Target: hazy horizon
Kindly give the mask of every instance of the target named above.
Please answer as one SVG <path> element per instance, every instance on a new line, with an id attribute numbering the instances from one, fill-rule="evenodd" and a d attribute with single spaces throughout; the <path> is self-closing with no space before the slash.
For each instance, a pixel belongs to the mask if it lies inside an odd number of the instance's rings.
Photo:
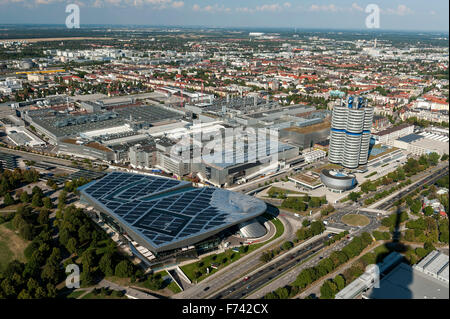
<path id="1" fill-rule="evenodd" d="M 29 25 L 64 25 L 66 18 L 69 14 L 65 12 L 66 4 L 75 3 L 80 6 L 80 27 L 94 25 L 168 27 L 242 28 L 258 28 L 315 29 L 361 31 L 392 31 L 449 32 L 448 18 L 449 2 L 445 0 L 431 0 L 426 2 L 419 0 L 402 1 L 342 0 L 335 2 L 331 0 L 289 0 L 249 0 L 245 1 L 231 0 L 114 0 L 0 0 L 0 24 Z M 380 9 L 380 29 L 366 29 L 365 21 L 369 13 L 365 12 L 366 5 L 376 3 Z"/>

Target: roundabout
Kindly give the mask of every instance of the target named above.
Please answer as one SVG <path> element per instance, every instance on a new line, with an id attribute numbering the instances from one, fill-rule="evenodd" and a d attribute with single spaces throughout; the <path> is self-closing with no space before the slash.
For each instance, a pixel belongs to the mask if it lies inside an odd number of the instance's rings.
<path id="1" fill-rule="evenodd" d="M 369 218 L 363 215 L 355 214 L 345 214 L 341 219 L 342 222 L 350 226 L 365 226 L 369 224 L 370 222 Z"/>

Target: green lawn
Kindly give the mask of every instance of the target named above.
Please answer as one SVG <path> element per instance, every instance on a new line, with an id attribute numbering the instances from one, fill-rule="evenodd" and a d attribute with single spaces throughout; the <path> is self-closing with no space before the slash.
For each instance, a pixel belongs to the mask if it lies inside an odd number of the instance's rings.
<path id="1" fill-rule="evenodd" d="M 76 299 L 84 293 L 86 292 L 83 290 L 75 290 L 65 297 L 68 299 Z"/>
<path id="2" fill-rule="evenodd" d="M 244 253 L 231 251 L 233 250 L 229 249 L 222 253 L 210 255 L 203 258 L 199 261 L 189 264 L 180 267 L 184 273 L 188 276 L 191 281 L 195 282 L 195 281 L 199 282 L 206 278 L 210 275 L 227 266 L 249 253 L 274 240 L 282 235 L 284 231 L 284 226 L 279 220 L 268 214 L 262 215 L 272 222 L 276 228 L 275 236 L 268 241 L 262 243 L 258 243 L 254 244 L 248 246 L 248 251 Z M 199 278 L 195 278 L 195 272 L 201 268 L 205 268 L 210 267 L 210 273 L 208 275 L 205 271 Z M 213 269 L 209 266 L 213 263 L 219 264 L 218 269 Z M 199 265 L 202 263 L 202 266 Z"/>
<path id="3" fill-rule="evenodd" d="M 365 226 L 369 224 L 370 222 L 369 218 L 363 215 L 351 214 L 346 214 L 348 215 L 344 215 L 341 220 L 346 224 L 352 226 Z"/>
<path id="4" fill-rule="evenodd" d="M 303 195 L 307 193 L 302 192 L 294 191 L 287 189 L 282 188 L 274 186 L 272 186 L 268 191 L 272 190 L 277 193 L 282 192 L 286 193 L 287 194 L 299 194 Z"/>
<path id="5" fill-rule="evenodd" d="M 181 292 L 181 290 L 177 284 L 173 281 L 171 281 L 167 287 L 169 289 L 175 294 Z"/>
<path id="6" fill-rule="evenodd" d="M 172 281 L 169 283 L 164 285 L 161 289 L 161 290 L 167 288 L 175 294 L 181 292 L 181 290 L 178 286 L 174 281 Z M 156 292 L 157 290 L 152 289 L 148 283 L 147 279 L 146 281 L 133 283 L 134 286 L 145 288 Z M 161 270 L 163 271 L 156 272 L 155 275 L 161 274 L 160 275 L 163 277 L 169 276 L 168 272 L 165 270 Z"/>
<path id="7" fill-rule="evenodd" d="M 16 234 L 11 228 L 11 222 L 0 225 L 0 271 L 4 269 L 7 265 L 7 264 L 15 259 L 23 262 L 27 261 L 24 255 L 24 249 L 28 246 L 29 242 L 23 239 Z"/>

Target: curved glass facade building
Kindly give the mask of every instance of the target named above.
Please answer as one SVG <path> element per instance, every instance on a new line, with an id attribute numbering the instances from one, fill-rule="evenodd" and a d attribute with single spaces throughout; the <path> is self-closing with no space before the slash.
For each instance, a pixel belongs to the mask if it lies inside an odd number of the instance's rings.
<path id="1" fill-rule="evenodd" d="M 356 168 L 360 165 L 367 164 L 371 131 L 373 116 L 373 108 L 367 106 L 367 99 L 360 97 L 356 98 L 350 95 L 347 102 L 340 105 L 334 106 L 332 116 L 329 156 L 329 162 L 339 164 L 347 168 Z"/>

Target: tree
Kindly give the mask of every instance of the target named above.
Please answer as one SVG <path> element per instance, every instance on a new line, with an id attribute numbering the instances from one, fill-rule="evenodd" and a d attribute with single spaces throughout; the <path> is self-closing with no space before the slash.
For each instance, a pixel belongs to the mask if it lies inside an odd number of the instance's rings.
<path id="1" fill-rule="evenodd" d="M 415 249 L 415 252 L 418 257 L 421 258 L 425 257 L 427 255 L 427 251 L 423 248 L 421 247 L 419 247 Z"/>
<path id="2" fill-rule="evenodd" d="M 246 253 L 248 250 L 248 245 L 243 245 L 239 247 L 239 252 L 242 253 Z"/>
<path id="3" fill-rule="evenodd" d="M 119 277 L 124 278 L 130 277 L 133 273 L 133 267 L 131 263 L 127 260 L 123 260 L 117 264 L 115 270 L 115 276 Z"/>
<path id="4" fill-rule="evenodd" d="M 94 249 L 88 249 L 82 253 L 82 259 L 83 269 L 87 270 L 91 270 L 95 265 L 94 266 L 95 260 L 95 254 L 96 256 Z"/>
<path id="5" fill-rule="evenodd" d="M 22 238 L 26 240 L 32 240 L 33 238 L 34 229 L 32 225 L 28 223 L 24 223 L 19 229 L 19 233 Z"/>
<path id="6" fill-rule="evenodd" d="M 60 209 L 64 208 L 66 201 L 67 197 L 67 193 L 64 189 L 63 192 L 62 190 L 58 197 L 58 209 Z"/>
<path id="7" fill-rule="evenodd" d="M 313 223 L 312 221 L 310 228 L 313 236 L 320 234 L 325 230 L 325 228 L 324 224 L 320 221 L 314 221 Z"/>
<path id="8" fill-rule="evenodd" d="M 47 225 L 49 222 L 49 211 L 44 209 L 40 211 L 39 215 L 37 220 L 40 225 Z"/>
<path id="9" fill-rule="evenodd" d="M 57 189 L 57 183 L 52 179 L 48 179 L 46 185 L 51 188 L 55 190 Z"/>
<path id="10" fill-rule="evenodd" d="M 434 209 L 430 206 L 428 206 L 424 208 L 424 215 L 427 216 L 432 216 L 434 213 Z"/>
<path id="11" fill-rule="evenodd" d="M 52 283 L 56 283 L 58 280 L 59 275 L 58 272 L 58 266 L 51 262 L 47 262 L 43 268 L 41 275 L 42 280 L 48 281 Z"/>
<path id="12" fill-rule="evenodd" d="M 101 257 L 101 258 L 99 262 L 99 267 L 105 276 L 112 276 L 114 273 L 113 267 L 112 254 L 106 253 Z"/>
<path id="13" fill-rule="evenodd" d="M 41 188 L 37 186 L 34 186 L 32 190 L 32 195 L 38 194 L 38 195 L 41 199 L 44 195 L 43 192 Z"/>
<path id="14" fill-rule="evenodd" d="M 288 299 L 289 297 L 289 290 L 285 287 L 281 287 L 275 290 L 276 295 L 280 298 L 278 299 Z"/>
<path id="15" fill-rule="evenodd" d="M 85 286 L 89 286 L 93 284 L 94 282 L 94 278 L 90 270 L 86 269 L 86 271 L 84 268 L 80 276 L 80 280 L 82 285 Z"/>
<path id="16" fill-rule="evenodd" d="M 376 185 L 374 184 L 369 180 L 365 181 L 367 182 L 362 183 L 360 187 L 361 189 L 364 193 L 369 193 L 371 191 L 375 191 L 376 189 Z"/>
<path id="17" fill-rule="evenodd" d="M 4 199 L 4 204 L 5 206 L 9 206 L 15 204 L 15 201 L 11 194 L 9 192 L 5 194 Z"/>
<path id="18" fill-rule="evenodd" d="M 45 288 L 39 287 L 37 287 L 35 291 L 34 297 L 37 299 L 41 299 L 46 297 L 46 293 L 44 289 Z"/>
<path id="19" fill-rule="evenodd" d="M 428 253 L 429 253 L 434 250 L 435 250 L 435 248 L 433 244 L 430 242 L 428 241 L 424 243 L 424 248 L 427 252 Z"/>
<path id="20" fill-rule="evenodd" d="M 265 263 L 266 263 L 270 261 L 273 257 L 273 253 L 271 252 L 265 252 L 261 255 L 260 260 Z"/>
<path id="21" fill-rule="evenodd" d="M 355 202 L 358 200 L 359 197 L 360 199 L 361 195 L 359 193 L 355 192 L 351 192 L 348 196 L 349 196 L 349 199 Z"/>
<path id="22" fill-rule="evenodd" d="M 330 281 L 331 280 L 326 280 L 323 284 L 320 289 L 321 296 L 319 297 L 322 299 L 333 299 L 335 295 L 334 290 L 335 284 Z"/>
<path id="23" fill-rule="evenodd" d="M 30 294 L 24 289 L 22 289 L 22 290 L 17 297 L 17 299 L 30 299 L 32 298 Z"/>
<path id="24" fill-rule="evenodd" d="M 41 197 L 38 193 L 35 193 L 32 198 L 32 206 L 37 207 L 42 207 L 43 205 L 43 203 Z"/>
<path id="25" fill-rule="evenodd" d="M 78 234 L 80 242 L 83 243 L 90 240 L 91 236 L 91 232 L 88 224 L 84 224 L 86 225 L 81 226 L 78 231 Z"/>
<path id="26" fill-rule="evenodd" d="M 422 205 L 420 201 L 421 200 L 415 200 L 410 207 L 411 212 L 415 213 L 413 214 L 418 214 L 420 211 L 422 207 Z"/>
<path id="27" fill-rule="evenodd" d="M 287 241 L 283 243 L 282 248 L 282 249 L 287 251 L 288 250 L 292 248 L 294 246 L 292 242 L 288 241 Z"/>
<path id="28" fill-rule="evenodd" d="M 365 232 L 364 231 L 361 235 L 362 240 L 365 246 L 368 246 L 372 241 L 373 240 L 371 235 L 369 233 Z"/>
<path id="29" fill-rule="evenodd" d="M 325 208 L 321 210 L 321 214 L 322 216 L 326 216 L 332 212 L 336 210 L 335 209 L 333 205 L 329 204 L 325 207 Z"/>
<path id="30" fill-rule="evenodd" d="M 74 253 L 76 251 L 77 247 L 77 242 L 76 238 L 72 237 L 68 240 L 66 247 L 66 248 L 70 253 Z"/>
<path id="31" fill-rule="evenodd" d="M 406 230 L 404 238 L 406 241 L 413 242 L 415 239 L 414 230 L 410 229 Z"/>
<path id="32" fill-rule="evenodd" d="M 30 199 L 29 194 L 25 191 L 21 193 L 20 197 L 20 201 L 25 204 L 28 203 L 29 203 Z"/>
<path id="33" fill-rule="evenodd" d="M 52 209 L 53 207 L 53 205 L 51 199 L 49 197 L 45 197 L 42 199 L 43 205 L 44 207 L 48 209 Z"/>
<path id="34" fill-rule="evenodd" d="M 48 283 L 47 286 L 47 297 L 50 298 L 56 298 L 57 293 L 55 285 L 51 283 Z"/>
<path id="35" fill-rule="evenodd" d="M 345 286 L 345 280 L 343 276 L 341 275 L 337 275 L 334 279 L 334 281 L 337 287 L 338 291 L 342 290 Z"/>
<path id="36" fill-rule="evenodd" d="M 316 278 L 316 273 L 314 269 L 315 268 L 309 268 L 302 270 L 299 275 L 298 275 L 296 280 L 294 283 L 294 285 L 299 286 L 297 287 L 303 288 L 307 286 L 313 282 Z"/>

